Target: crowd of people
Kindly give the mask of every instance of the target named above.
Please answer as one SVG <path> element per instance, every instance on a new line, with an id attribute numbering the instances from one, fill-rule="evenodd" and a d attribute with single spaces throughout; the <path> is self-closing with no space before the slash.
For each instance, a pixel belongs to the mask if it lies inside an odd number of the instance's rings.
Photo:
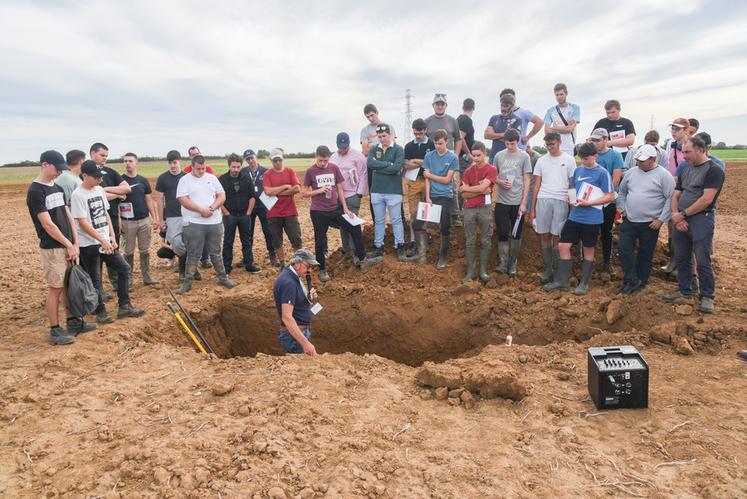
<path id="1" fill-rule="evenodd" d="M 661 226 L 668 226 L 670 261 L 661 271 L 677 275 L 678 288 L 661 299 L 671 303 L 689 302 L 697 293 L 700 312 L 713 313 L 715 288 L 711 257 L 717 200 L 725 178 L 725 164 L 710 154 L 711 136 L 697 132 L 699 121 L 677 117 L 670 125 L 672 138 L 662 149 L 657 131 L 648 131 L 643 144 L 634 149 L 636 134 L 632 121 L 621 116 L 621 103 L 610 99 L 587 140 L 578 140 L 581 107 L 567 101 L 568 87 L 560 82 L 554 88 L 556 103 L 548 108 L 543 118 L 518 105 L 514 89 L 500 91 L 500 111 L 490 118 L 482 137 L 491 145 L 475 139 L 474 99 L 465 99 L 457 119 L 447 113 L 447 94 L 436 93 L 432 101 L 433 115 L 412 121 L 413 140 L 400 146 L 394 128 L 380 119 L 376 106 L 368 103 L 362 111 L 368 122 L 360 134 L 361 152 L 351 147 L 350 134 L 339 132 L 334 153 L 324 144 L 316 148 L 314 161 L 300 180 L 295 170 L 284 165 L 283 149 L 270 150 L 270 169 L 260 165 L 253 149 L 227 157 L 228 171 L 218 177 L 196 146 L 189 148 L 186 168 L 178 150 L 167 152 L 168 170 L 159 176 L 152 191 L 149 180 L 138 174 L 138 157 L 133 153 L 125 153 L 123 174 L 106 165 L 109 150 L 102 142 L 91 145 L 87 161 L 84 151 L 46 151 L 40 156 L 41 172 L 28 189 L 27 204 L 40 241 L 42 268 L 49 289 L 46 302 L 51 344 L 70 344 L 76 335 L 96 328 L 82 317 L 67 317 L 66 328 L 60 324 L 58 308 L 65 300 L 64 277 L 72 261 L 80 261 L 99 293 L 95 322 L 110 323 L 101 269 L 104 264 L 118 301 L 118 319 L 144 315 L 130 299 L 136 248 L 144 286 L 158 283 L 150 274 L 151 233 L 158 232 L 162 242 L 157 255 L 177 262 L 181 284 L 177 294 L 190 293 L 194 281 L 201 279 L 200 268 L 213 268 L 219 284 L 232 289 L 233 247 L 238 232 L 242 253 L 241 266 L 250 273 L 262 272 L 253 253 L 255 223 L 259 220 L 271 265 L 280 271 L 273 290 L 280 324 L 279 341 L 287 352 L 314 354 L 310 325 L 317 291 L 304 278 L 312 266 L 319 266 L 319 281 L 328 282 L 328 228 L 340 229 L 343 257 L 362 270 L 377 265 L 383 258 L 387 215 L 391 223 L 396 259 L 415 265 L 427 264 L 428 223 L 439 225 L 438 270 L 447 268 L 451 226 L 464 226 L 466 271 L 463 281 L 489 281 L 494 230 L 498 233 L 495 272 L 516 276 L 525 223 L 540 235 L 544 270 L 538 281 L 546 292 L 569 290 L 573 264 L 572 247 L 578 245 L 582 273 L 574 294 L 586 295 L 594 271 L 597 240 L 602 239 L 602 271 L 615 276 L 612 229 L 619 224 L 618 256 L 623 272 L 621 295 L 636 295 L 646 290 Z M 309 214 L 314 232 L 314 253 L 302 248 L 302 236 L 295 196 L 300 195 L 311 199 Z M 368 195 L 374 227 L 373 247 L 365 251 L 359 214 L 362 199 Z M 531 148 L 530 140 L 544 130 L 544 156 Z M 284 233 L 294 252 L 285 260 Z"/>

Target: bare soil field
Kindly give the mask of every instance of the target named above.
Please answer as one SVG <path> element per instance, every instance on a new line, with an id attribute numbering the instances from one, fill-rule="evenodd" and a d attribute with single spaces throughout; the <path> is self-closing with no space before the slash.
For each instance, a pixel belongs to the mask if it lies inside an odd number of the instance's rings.
<path id="1" fill-rule="evenodd" d="M 541 265 L 538 237 L 528 229 L 516 279 L 496 275 L 487 285 L 461 285 L 465 265 L 462 228 L 454 228 L 446 272 L 435 270 L 437 244 L 430 245 L 428 266 L 396 262 L 389 237 L 383 265 L 362 272 L 340 262 L 339 238 L 330 230 L 330 282 L 317 285 L 324 310 L 314 319 L 314 339 L 320 357 L 283 356 L 277 341 L 277 321 L 271 289 L 277 272 L 269 268 L 260 230 L 254 247 L 262 273 L 253 276 L 237 268 L 230 276 L 240 285 L 231 290 L 218 288 L 210 268 L 182 301 L 214 347 L 216 356 L 197 353 L 167 310 L 168 287 L 177 288 L 177 274 L 158 261 L 154 274 L 163 284 L 143 288 L 136 269 L 133 302 L 147 311 L 143 318 L 118 321 L 81 336 L 71 346 L 49 347 L 37 241 L 25 204 L 26 185 L 0 185 L 0 332 L 0 496 L 7 497 L 373 498 L 614 497 L 747 497 L 747 364 L 734 355 L 747 346 L 747 220 L 745 216 L 747 164 L 729 164 L 719 208 L 714 258 L 718 284 L 715 315 L 701 315 L 690 306 L 669 306 L 658 299 L 675 285 L 655 272 L 646 293 L 624 299 L 616 294 L 621 282 L 596 271 L 588 296 L 542 292 L 536 281 Z M 634 344 L 650 364 L 649 408 L 597 411 L 587 393 L 587 347 Z M 313 249 L 313 234 L 306 201 L 299 200 L 305 245 Z M 659 247 L 654 265 L 665 263 L 664 247 Z M 508 332 L 513 335 L 513 347 L 503 344 Z"/>

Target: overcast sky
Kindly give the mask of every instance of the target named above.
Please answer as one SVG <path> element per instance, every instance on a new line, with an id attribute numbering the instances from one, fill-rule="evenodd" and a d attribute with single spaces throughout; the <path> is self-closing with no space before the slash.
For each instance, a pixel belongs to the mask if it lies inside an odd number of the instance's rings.
<path id="1" fill-rule="evenodd" d="M 580 134 L 584 136 L 604 113 L 603 102 L 614 97 L 622 102 L 622 115 L 633 120 L 640 140 L 652 121 L 664 138 L 668 136 L 667 124 L 677 117 L 696 117 L 716 141 L 747 144 L 747 2 L 683 0 L 675 2 L 629 1 L 621 2 L 489 2 L 319 1 L 310 2 L 198 1 L 0 1 L 0 164 L 37 158 L 46 148 L 87 150 L 94 141 L 105 142 L 115 158 L 130 150 L 139 154 L 164 156 L 173 147 L 185 154 L 188 146 L 198 144 L 206 155 L 282 146 L 287 152 L 312 150 L 321 143 L 333 147 L 336 132 L 347 131 L 355 143 L 365 120 L 361 110 L 368 101 L 377 104 L 382 120 L 392 123 L 403 138 L 405 89 L 412 89 L 415 118 L 429 116 L 434 91 L 448 94 L 450 115 L 458 116 L 464 97 L 476 99 L 475 126 L 481 136 L 490 116 L 498 110 L 498 91 L 507 86 L 517 90 L 517 103 L 542 117 L 554 101 L 552 86 L 561 80 L 569 86 L 569 100 L 581 106 Z"/>

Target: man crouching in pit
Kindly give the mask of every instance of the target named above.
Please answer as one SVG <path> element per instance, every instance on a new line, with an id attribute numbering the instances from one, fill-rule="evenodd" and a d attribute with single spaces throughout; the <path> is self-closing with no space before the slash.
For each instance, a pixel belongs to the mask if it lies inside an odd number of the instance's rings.
<path id="1" fill-rule="evenodd" d="M 317 354 L 315 347 L 311 342 L 311 320 L 314 314 L 312 310 L 312 304 L 317 298 L 316 288 L 307 289 L 304 280 L 310 272 L 313 266 L 320 266 L 309 250 L 299 249 L 292 256 L 287 267 L 280 272 L 273 287 L 273 295 L 280 322 L 279 341 L 285 352 L 313 356 Z M 309 277 L 307 282 L 311 282 Z"/>

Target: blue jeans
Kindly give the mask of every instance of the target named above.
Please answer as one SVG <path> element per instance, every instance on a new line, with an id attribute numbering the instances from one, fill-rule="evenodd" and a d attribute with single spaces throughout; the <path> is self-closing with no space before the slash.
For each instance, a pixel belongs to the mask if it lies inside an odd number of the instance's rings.
<path id="1" fill-rule="evenodd" d="M 375 217 L 375 232 L 374 243 L 375 247 L 379 248 L 383 247 L 384 241 L 386 218 L 387 210 L 389 214 L 393 229 L 395 241 L 395 248 L 404 244 L 404 227 L 402 217 L 402 204 L 403 196 L 399 194 L 371 193 L 371 201 Z"/>
<path id="2" fill-rule="evenodd" d="M 692 295 L 692 268 L 691 255 L 694 254 L 696 259 L 699 282 L 700 297 L 713 298 L 715 293 L 715 279 L 711 262 L 712 246 L 715 221 L 714 212 L 706 213 L 702 212 L 687 218 L 688 232 L 673 231 L 673 240 L 675 247 L 675 257 L 677 265 L 677 274 L 679 291 L 684 295 L 688 296 Z"/>
<path id="3" fill-rule="evenodd" d="M 244 261 L 243 265 L 247 268 L 253 263 L 251 251 L 251 241 L 249 238 L 249 227 L 251 224 L 251 220 L 250 216 L 245 214 L 239 216 L 228 214 L 223 217 L 224 232 L 223 245 L 223 260 L 226 271 L 226 273 L 230 273 L 232 267 L 233 255 L 233 249 L 236 232 L 238 227 L 239 238 L 241 242 L 242 254 Z"/>
<path id="4" fill-rule="evenodd" d="M 659 233 L 659 230 L 650 229 L 649 222 L 631 222 L 625 217 L 620 228 L 620 235 L 618 245 L 619 253 L 624 275 L 624 283 L 634 284 L 640 281 L 641 286 L 646 286 L 652 269 L 652 260 Z M 637 258 L 635 254 L 636 241 L 639 247 Z"/>
<path id="5" fill-rule="evenodd" d="M 269 229 L 269 225 L 267 215 L 267 208 L 258 200 L 250 216 L 251 220 L 248 230 L 248 235 L 250 243 L 249 250 L 249 257 L 251 261 L 254 261 L 253 252 L 253 245 L 254 231 L 256 224 L 256 219 L 259 218 L 268 253 L 271 258 L 275 256 L 275 252 L 272 243 L 272 236 Z"/>
<path id="6" fill-rule="evenodd" d="M 281 329 L 278 336 L 280 344 L 286 353 L 295 354 L 303 354 L 304 352 L 302 347 L 293 337 L 288 331 Z M 303 335 L 310 341 L 312 336 L 311 328 L 308 326 L 306 327 L 301 327 L 300 329 Z"/>

